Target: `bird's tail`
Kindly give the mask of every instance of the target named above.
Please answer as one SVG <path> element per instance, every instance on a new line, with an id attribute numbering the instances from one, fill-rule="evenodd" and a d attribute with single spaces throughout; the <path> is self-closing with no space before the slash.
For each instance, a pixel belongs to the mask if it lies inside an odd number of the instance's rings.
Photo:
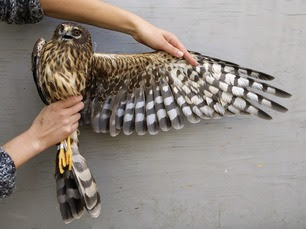
<path id="1" fill-rule="evenodd" d="M 57 197 L 60 207 L 62 218 L 65 223 L 69 223 L 76 218 L 80 218 L 84 212 L 84 207 L 91 216 L 95 218 L 99 216 L 101 209 L 101 205 L 100 196 L 94 179 L 88 167 L 85 159 L 80 154 L 78 148 L 78 143 L 77 132 L 74 132 L 71 136 L 71 140 L 72 158 L 73 164 L 71 172 L 67 168 L 63 174 L 60 173 L 58 167 L 58 159 L 57 163 L 55 175 L 56 183 Z"/>

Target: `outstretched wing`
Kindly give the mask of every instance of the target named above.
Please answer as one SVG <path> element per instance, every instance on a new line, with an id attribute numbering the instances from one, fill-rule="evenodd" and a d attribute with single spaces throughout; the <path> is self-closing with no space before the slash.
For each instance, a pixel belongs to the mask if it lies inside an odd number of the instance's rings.
<path id="1" fill-rule="evenodd" d="M 202 119 L 217 118 L 224 116 L 230 116 L 241 113 L 246 114 L 252 114 L 264 119 L 272 119 L 269 115 L 257 106 L 262 105 L 277 111 L 284 112 L 288 110 L 279 104 L 265 97 L 267 93 L 282 97 L 291 97 L 288 93 L 263 82 L 275 78 L 267 74 L 242 67 L 236 64 L 205 56 L 195 52 L 191 52 L 200 65 L 193 67 L 183 59 L 177 59 L 161 51 L 152 53 L 130 55 L 94 54 L 91 65 L 91 73 L 86 91 L 85 108 L 82 113 L 82 122 L 91 125 L 95 132 L 109 133 L 115 137 L 121 130 L 128 135 L 136 131 L 140 136 L 148 132 L 153 135 L 157 134 L 159 130 L 167 131 L 172 127 L 178 130 L 184 126 L 183 122 L 185 118 L 192 123 L 198 122 Z"/>
<path id="2" fill-rule="evenodd" d="M 48 105 L 48 103 L 43 92 L 40 87 L 40 83 L 39 81 L 41 77 L 40 76 L 41 72 L 40 74 L 39 68 L 41 57 L 41 51 L 44 46 L 46 43 L 46 41 L 42 38 L 40 38 L 35 44 L 33 49 L 32 56 L 32 68 L 33 76 L 37 89 L 37 90 L 42 101 L 47 105 Z"/>

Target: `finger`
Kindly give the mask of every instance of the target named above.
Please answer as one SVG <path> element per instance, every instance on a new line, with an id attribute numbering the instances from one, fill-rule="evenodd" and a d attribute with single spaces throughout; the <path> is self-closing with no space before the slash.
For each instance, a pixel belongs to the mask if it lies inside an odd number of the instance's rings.
<path id="1" fill-rule="evenodd" d="M 196 66 L 198 65 L 198 63 L 190 53 L 186 50 L 186 52 L 184 52 L 184 57 L 191 65 Z"/>
<path id="2" fill-rule="evenodd" d="M 169 43 L 183 52 L 184 56 L 184 57 L 188 62 L 194 66 L 198 65 L 198 63 L 192 56 L 181 42 L 174 36 L 169 40 Z"/>
<path id="3" fill-rule="evenodd" d="M 75 124 L 76 123 L 80 120 L 81 116 L 79 113 L 78 113 L 74 114 L 74 115 L 70 117 L 70 122 L 71 124 Z"/>
<path id="4" fill-rule="evenodd" d="M 56 105 L 60 108 L 64 109 L 73 106 L 81 101 L 82 101 L 83 97 L 81 96 L 72 96 L 70 97 L 69 97 L 65 100 L 60 101 L 53 103 Z"/>
<path id="5" fill-rule="evenodd" d="M 72 133 L 77 130 L 79 123 L 77 122 L 73 124 L 71 128 Z"/>
<path id="6" fill-rule="evenodd" d="M 172 55 L 179 58 L 183 57 L 184 53 L 178 49 L 174 47 L 174 46 L 169 43 L 165 43 L 164 48 L 163 46 L 163 50 Z"/>
<path id="7" fill-rule="evenodd" d="M 84 104 L 83 102 L 79 102 L 70 107 L 66 109 L 67 114 L 69 115 L 73 115 L 77 113 L 83 109 L 84 108 Z"/>

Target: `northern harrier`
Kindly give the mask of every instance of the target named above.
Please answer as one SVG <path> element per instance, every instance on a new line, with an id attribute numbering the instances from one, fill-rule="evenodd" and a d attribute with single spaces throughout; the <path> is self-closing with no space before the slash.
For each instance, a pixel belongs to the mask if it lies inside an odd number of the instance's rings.
<path id="1" fill-rule="evenodd" d="M 71 23 L 62 23 L 57 27 L 51 40 L 47 42 L 43 39 L 39 39 L 35 45 L 32 56 L 32 68 L 37 88 L 42 100 L 47 104 L 75 95 L 83 95 L 85 106 L 81 113 L 83 124 L 90 124 L 95 132 L 108 133 L 112 136 L 118 135 L 121 131 L 128 136 L 134 132 L 140 135 L 147 133 L 154 135 L 161 131 L 166 131 L 171 128 L 180 129 L 184 126 L 185 119 L 192 123 L 196 123 L 203 119 L 218 118 L 242 113 L 255 115 L 263 119 L 271 119 L 271 116 L 257 106 L 261 105 L 282 112 L 288 111 L 285 107 L 267 98 L 265 94 L 270 94 L 280 97 L 290 97 L 289 93 L 274 87 L 264 82 L 275 78 L 270 75 L 229 62 L 206 56 L 196 52 L 191 52 L 192 56 L 198 61 L 199 65 L 195 67 L 190 65 L 186 60 L 176 58 L 162 51 L 140 54 L 130 54 L 129 55 L 93 53 L 91 37 L 87 29 L 77 24 Z M 78 135 L 75 131 L 72 135 L 58 145 L 58 151 L 55 177 L 57 186 L 57 194 L 63 220 L 68 223 L 82 215 L 85 207 L 92 217 L 97 217 L 100 213 L 101 206 L 99 194 L 94 180 L 88 168 L 85 160 L 80 154 L 78 148 Z"/>

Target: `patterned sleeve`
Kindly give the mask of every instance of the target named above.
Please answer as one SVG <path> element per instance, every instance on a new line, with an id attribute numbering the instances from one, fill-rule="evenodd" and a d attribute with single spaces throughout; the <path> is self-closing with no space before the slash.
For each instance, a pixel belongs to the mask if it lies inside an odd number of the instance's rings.
<path id="1" fill-rule="evenodd" d="M 10 156 L 0 147 L 0 198 L 3 198 L 8 196 L 14 191 L 15 187 L 16 168 L 14 163 Z"/>
<path id="2" fill-rule="evenodd" d="M 39 1 L 40 0 L 0 0 L 0 20 L 6 22 L 10 24 L 12 23 L 19 24 L 32 23 L 36 23 L 43 19 L 44 14 Z"/>

